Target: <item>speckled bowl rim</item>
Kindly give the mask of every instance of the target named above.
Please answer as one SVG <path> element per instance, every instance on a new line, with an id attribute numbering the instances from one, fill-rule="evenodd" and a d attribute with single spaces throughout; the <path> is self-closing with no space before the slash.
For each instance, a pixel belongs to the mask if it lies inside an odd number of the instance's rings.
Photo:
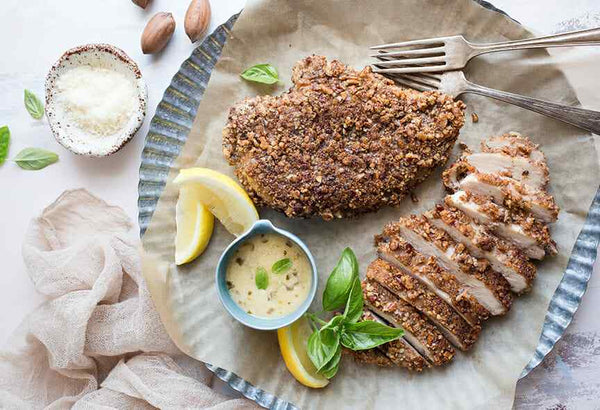
<path id="1" fill-rule="evenodd" d="M 75 154 L 94 157 L 104 157 L 112 154 L 118 151 L 126 145 L 135 135 L 142 125 L 146 115 L 148 95 L 147 94 L 147 86 L 137 63 L 132 59 L 121 49 L 112 45 L 104 43 L 91 43 L 72 48 L 63 53 L 59 59 L 52 66 L 47 75 L 45 85 L 45 102 L 46 108 L 45 112 L 52 132 L 57 142 L 67 149 Z M 136 81 L 137 95 L 139 103 L 138 108 L 134 114 L 136 121 L 129 121 L 126 127 L 124 127 L 118 137 L 114 137 L 114 143 L 109 150 L 102 151 L 97 151 L 83 150 L 63 138 L 62 136 L 60 123 L 56 119 L 54 115 L 54 105 L 53 92 L 56 82 L 59 77 L 58 71 L 68 59 L 75 55 L 92 52 L 94 51 L 112 55 L 134 74 Z"/>
<path id="2" fill-rule="evenodd" d="M 318 285 L 318 274 L 315 261 L 309 249 L 306 245 L 299 237 L 288 231 L 274 226 L 269 220 L 262 219 L 255 222 L 250 229 L 231 242 L 221 255 L 215 270 L 215 284 L 219 298 L 224 308 L 232 317 L 245 326 L 258 330 L 275 330 L 289 325 L 300 318 L 308 309 L 314 299 Z M 235 251 L 246 241 L 257 235 L 266 233 L 273 233 L 284 237 L 290 240 L 300 248 L 308 259 L 311 267 L 311 286 L 308 295 L 299 307 L 291 313 L 285 316 L 271 319 L 258 317 L 247 313 L 238 305 L 234 301 L 226 285 L 226 273 L 227 267 Z"/>

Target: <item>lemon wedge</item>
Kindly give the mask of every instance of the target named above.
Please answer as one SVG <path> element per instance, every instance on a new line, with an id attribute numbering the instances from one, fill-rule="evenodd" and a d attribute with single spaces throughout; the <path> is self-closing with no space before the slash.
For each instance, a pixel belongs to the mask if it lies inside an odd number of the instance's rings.
<path id="1" fill-rule="evenodd" d="M 251 227 L 254 222 L 258 220 L 258 213 L 252 201 L 242 187 L 231 178 L 223 174 L 213 170 L 205 168 L 188 168 L 180 171 L 179 175 L 175 178 L 174 183 L 182 187 L 190 185 L 197 189 L 199 199 L 210 211 L 225 227 L 232 234 L 238 236 Z"/>
<path id="2" fill-rule="evenodd" d="M 309 357 L 307 351 L 307 341 L 312 332 L 307 318 L 303 317 L 285 328 L 278 329 L 277 333 L 281 353 L 288 369 L 293 376 L 302 384 L 308 387 L 315 388 L 323 388 L 329 383 L 328 379 L 317 373 L 316 369 Z"/>
<path id="3" fill-rule="evenodd" d="M 175 261 L 178 266 L 191 261 L 201 254 L 208 244 L 212 235 L 214 224 L 214 217 L 207 208 L 201 201 L 201 192 L 194 184 L 180 187 L 179 198 L 176 207 L 176 224 L 177 228 Z"/>

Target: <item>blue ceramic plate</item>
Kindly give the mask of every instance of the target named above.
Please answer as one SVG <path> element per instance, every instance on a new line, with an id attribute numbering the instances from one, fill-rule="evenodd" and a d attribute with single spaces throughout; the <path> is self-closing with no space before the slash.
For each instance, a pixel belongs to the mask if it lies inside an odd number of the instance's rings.
<path id="1" fill-rule="evenodd" d="M 138 203 L 140 234 L 144 234 L 165 184 L 172 164 L 179 154 L 188 136 L 211 72 L 220 56 L 227 37 L 238 16 L 234 15 L 210 35 L 203 42 L 181 66 L 166 91 L 151 122 L 141 159 Z M 580 303 L 592 273 L 600 238 L 600 188 L 591 206 L 584 226 L 577 239 L 563 277 L 551 301 L 537 348 L 533 357 L 522 373 L 523 377 L 536 367 L 551 350 L 564 333 Z M 223 380 L 246 397 L 265 407 L 280 410 L 297 408 L 293 405 L 252 385 L 233 373 L 207 364 L 207 367 Z M 474 0 L 486 8 L 505 14 L 485 1 Z"/>

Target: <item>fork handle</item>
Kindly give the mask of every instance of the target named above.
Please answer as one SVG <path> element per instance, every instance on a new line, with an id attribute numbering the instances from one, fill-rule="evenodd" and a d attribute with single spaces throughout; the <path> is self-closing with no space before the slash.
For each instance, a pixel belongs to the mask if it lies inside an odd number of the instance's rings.
<path id="1" fill-rule="evenodd" d="M 559 34 L 533 38 L 529 39 L 496 43 L 480 44 L 476 44 L 470 43 L 473 49 L 473 55 L 470 57 L 486 53 L 502 51 L 506 51 L 535 48 L 574 46 L 589 45 L 600 45 L 600 28 L 593 28 L 591 29 L 568 32 Z"/>
<path id="2" fill-rule="evenodd" d="M 576 107 L 569 106 L 507 92 L 493 89 L 478 85 L 467 81 L 467 85 L 463 92 L 476 94 L 489 97 L 527 109 L 567 123 L 598 135 L 600 135 L 600 112 Z"/>

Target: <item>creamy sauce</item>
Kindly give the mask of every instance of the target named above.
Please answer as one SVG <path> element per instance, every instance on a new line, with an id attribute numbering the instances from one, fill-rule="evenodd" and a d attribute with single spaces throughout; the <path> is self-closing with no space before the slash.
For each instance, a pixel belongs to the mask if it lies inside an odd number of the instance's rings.
<path id="1" fill-rule="evenodd" d="M 307 298 L 312 282 L 311 266 L 307 257 L 299 247 L 287 238 L 277 234 L 258 234 L 241 244 L 231 258 L 228 265 L 226 275 L 227 286 L 234 301 L 249 314 L 259 317 L 268 318 L 282 317 L 295 311 Z"/>

